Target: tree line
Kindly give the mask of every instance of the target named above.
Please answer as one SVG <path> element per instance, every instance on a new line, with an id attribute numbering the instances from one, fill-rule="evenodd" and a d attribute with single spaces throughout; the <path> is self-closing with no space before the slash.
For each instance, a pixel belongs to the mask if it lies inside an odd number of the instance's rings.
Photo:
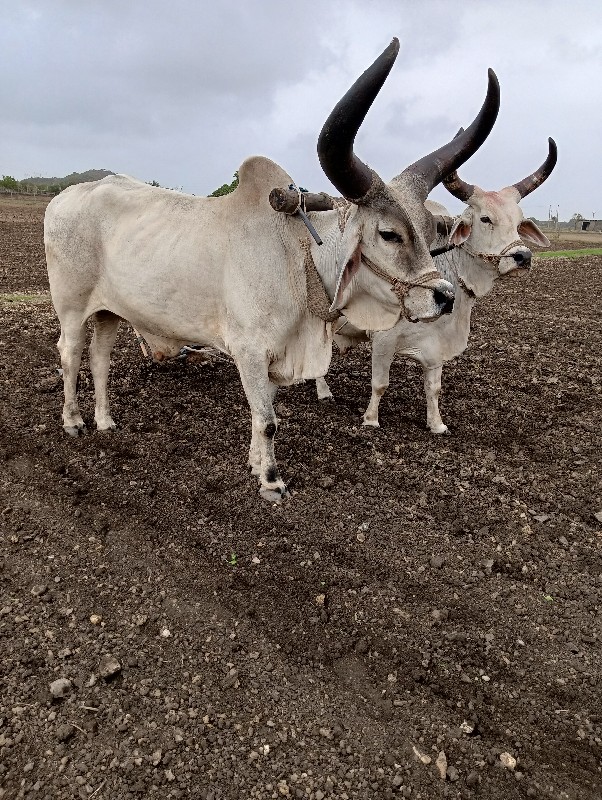
<path id="1" fill-rule="evenodd" d="M 12 176 L 7 175 L 3 175 L 0 181 L 0 188 L 12 193 L 27 194 L 38 194 L 57 195 L 67 186 L 58 184 L 42 185 L 25 180 L 21 181 L 17 180 Z"/>

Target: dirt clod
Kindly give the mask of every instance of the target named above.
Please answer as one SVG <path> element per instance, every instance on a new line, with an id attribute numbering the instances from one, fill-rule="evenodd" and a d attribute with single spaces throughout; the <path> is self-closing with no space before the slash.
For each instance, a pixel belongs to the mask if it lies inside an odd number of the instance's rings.
<path id="1" fill-rule="evenodd" d="M 59 726 L 56 731 L 56 737 L 59 742 L 65 742 L 72 738 L 76 730 L 74 726 L 70 724 L 66 723 Z"/>
<path id="2" fill-rule="evenodd" d="M 122 667 L 119 661 L 113 656 L 109 654 L 105 654 L 100 660 L 98 668 L 98 672 L 100 676 L 107 680 L 112 678 L 115 676 L 121 671 Z"/>

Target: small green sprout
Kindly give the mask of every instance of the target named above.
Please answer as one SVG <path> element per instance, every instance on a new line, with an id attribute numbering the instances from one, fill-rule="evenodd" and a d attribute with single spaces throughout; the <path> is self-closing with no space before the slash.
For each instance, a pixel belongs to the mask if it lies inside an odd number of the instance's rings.
<path id="1" fill-rule="evenodd" d="M 235 567 L 237 564 L 237 555 L 235 552 L 231 552 L 229 562 L 228 562 L 230 566 Z"/>

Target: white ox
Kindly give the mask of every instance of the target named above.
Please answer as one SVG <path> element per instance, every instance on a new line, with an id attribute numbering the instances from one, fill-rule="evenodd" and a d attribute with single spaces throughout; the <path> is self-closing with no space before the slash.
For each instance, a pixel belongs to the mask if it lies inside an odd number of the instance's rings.
<path id="1" fill-rule="evenodd" d="M 470 330 L 471 313 L 477 299 L 489 293 L 497 280 L 530 269 L 531 252 L 518 237 L 541 246 L 549 245 L 548 239 L 532 221 L 525 219 L 518 203 L 545 180 L 554 168 L 557 158 L 556 144 L 550 138 L 548 158 L 537 171 L 523 180 L 498 192 L 486 191 L 466 183 L 454 172 L 442 181 L 450 192 L 468 204 L 462 214 L 453 219 L 443 205 L 427 200 L 425 204 L 438 221 L 438 249 L 446 250 L 445 243 L 454 248 L 435 256 L 434 261 L 438 271 L 454 285 L 456 297 L 452 313 L 427 325 L 416 326 L 402 319 L 390 330 L 375 333 L 371 336 L 350 326 L 335 325 L 344 335 L 334 337 L 342 350 L 357 341 L 372 339 L 372 392 L 370 402 L 363 419 L 363 425 L 379 427 L 379 403 L 389 384 L 390 367 L 396 353 L 422 364 L 427 412 L 427 425 L 434 434 L 448 433 L 448 429 L 440 416 L 439 401 L 443 365 L 462 354 L 467 346 Z M 322 377 L 316 383 L 319 399 L 327 399 L 333 397 L 325 381 Z"/>
<path id="2" fill-rule="evenodd" d="M 277 386 L 327 374 L 332 348 L 332 324 L 308 310 L 307 231 L 300 219 L 275 212 L 267 200 L 272 188 L 289 186 L 291 178 L 276 164 L 263 157 L 252 157 L 241 164 L 239 186 L 232 194 L 217 198 L 198 198 L 151 187 L 123 175 L 67 189 L 49 204 L 43 227 L 52 300 L 61 326 L 59 343 L 64 383 L 63 427 L 72 436 L 86 430 L 77 402 L 76 384 L 88 319 L 93 319 L 94 332 L 90 348 L 90 366 L 95 386 L 95 421 L 98 430 L 114 429 L 107 392 L 110 357 L 120 319 L 127 319 L 156 351 L 175 356 L 184 344 L 197 343 L 212 346 L 233 357 L 251 410 L 252 424 L 249 464 L 260 480 L 260 492 L 267 500 L 279 500 L 287 493 L 273 454 L 276 419 L 272 402 Z M 435 273 L 428 246 L 434 235 L 434 218 L 423 206 L 429 190 L 474 153 L 491 131 L 499 106 L 499 85 L 490 70 L 488 96 L 478 116 L 465 133 L 409 167 L 387 185 L 353 153 L 353 143 L 359 127 L 397 57 L 399 44 L 396 38 L 335 106 L 319 137 L 318 152 L 324 172 L 352 205 L 342 233 L 337 211 L 314 215 L 325 245 L 310 248 L 329 303 L 343 311 L 358 327 L 381 330 L 394 326 L 402 314 L 412 320 L 430 320 L 451 309 L 452 286 Z M 404 242 L 391 241 L 388 232 L 396 230 Z"/>

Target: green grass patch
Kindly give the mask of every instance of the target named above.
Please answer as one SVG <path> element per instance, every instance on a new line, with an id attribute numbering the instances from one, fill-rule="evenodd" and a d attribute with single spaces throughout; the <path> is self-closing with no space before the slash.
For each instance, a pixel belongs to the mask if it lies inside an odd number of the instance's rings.
<path id="1" fill-rule="evenodd" d="M 578 258 L 593 255 L 602 255 L 602 248 L 585 248 L 581 249 L 562 250 L 554 251 L 549 251 L 537 253 L 537 258 Z"/>
<path id="2" fill-rule="evenodd" d="M 30 294 L 8 293 L 6 294 L 0 294 L 0 304 L 19 303 L 39 304 L 50 303 L 50 297 L 49 293 L 39 294 Z"/>

